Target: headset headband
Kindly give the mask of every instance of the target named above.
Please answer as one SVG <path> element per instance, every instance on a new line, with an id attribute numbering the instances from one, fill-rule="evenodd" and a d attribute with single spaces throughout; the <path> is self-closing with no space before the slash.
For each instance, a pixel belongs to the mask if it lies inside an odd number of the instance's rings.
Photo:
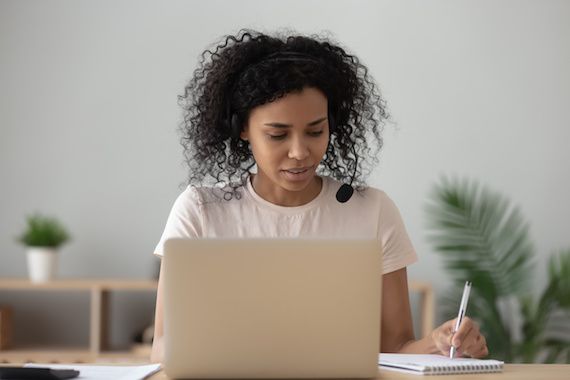
<path id="1" fill-rule="evenodd" d="M 310 55 L 304 53 L 288 51 L 278 51 L 267 56 L 262 59 L 259 63 L 269 61 L 302 61 L 309 62 L 320 63 L 320 61 L 314 57 Z"/>

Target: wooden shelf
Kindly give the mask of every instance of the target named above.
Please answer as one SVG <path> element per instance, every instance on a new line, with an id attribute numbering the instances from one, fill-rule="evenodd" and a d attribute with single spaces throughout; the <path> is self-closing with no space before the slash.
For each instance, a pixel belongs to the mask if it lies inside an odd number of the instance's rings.
<path id="1" fill-rule="evenodd" d="M 36 347 L 27 347 L 25 348 L 17 348 L 0 351 L 0 363 L 14 363 L 37 362 L 61 362 L 80 363 L 93 361 L 94 357 L 89 349 L 76 348 Z"/>
<path id="2" fill-rule="evenodd" d="M 115 358 L 122 361 L 128 360 L 135 362 L 148 360 L 150 351 L 148 347 L 137 345 L 133 351 L 110 351 L 107 344 L 108 340 L 109 298 L 111 291 L 150 291 L 155 292 L 157 288 L 157 281 L 151 280 L 86 279 L 61 279 L 39 284 L 32 283 L 28 280 L 15 278 L 11 279 L 0 279 L 0 291 L 83 291 L 89 294 L 90 300 L 89 347 L 81 348 L 33 347 L 23 347 L 0 351 L 0 362 L 21 362 L 25 361 L 44 362 L 64 361 L 69 362 L 91 362 L 103 360 L 111 361 Z"/>
<path id="3" fill-rule="evenodd" d="M 39 284 L 30 282 L 29 280 L 16 278 L 0 278 L 0 290 L 87 290 L 91 289 L 112 290 L 155 290 L 157 286 L 157 281 L 153 280 L 129 280 L 107 279 L 60 279 Z"/>
<path id="4" fill-rule="evenodd" d="M 78 348 L 49 348 L 45 347 L 29 348 L 20 348 L 0 351 L 0 363 L 24 363 L 28 362 L 45 363 L 54 363 L 58 362 L 75 363 L 88 363 L 97 362 L 112 363 L 116 362 L 125 363 L 148 363 L 150 355 L 150 345 L 141 352 L 141 348 L 129 351 L 107 351 L 101 352 L 94 357 L 90 350 Z"/>

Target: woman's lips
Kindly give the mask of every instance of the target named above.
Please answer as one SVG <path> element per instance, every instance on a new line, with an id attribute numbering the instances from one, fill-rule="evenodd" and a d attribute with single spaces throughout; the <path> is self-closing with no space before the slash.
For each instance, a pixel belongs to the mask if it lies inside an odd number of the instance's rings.
<path id="1" fill-rule="evenodd" d="M 286 178 L 287 179 L 291 181 L 303 181 L 313 176 L 313 166 L 308 166 L 310 167 L 294 168 L 286 169 L 281 171 L 281 172 Z"/>

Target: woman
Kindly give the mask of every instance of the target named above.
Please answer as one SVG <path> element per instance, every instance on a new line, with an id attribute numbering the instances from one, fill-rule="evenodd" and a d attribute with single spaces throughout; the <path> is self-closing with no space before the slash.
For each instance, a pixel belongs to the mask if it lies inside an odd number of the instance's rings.
<path id="1" fill-rule="evenodd" d="M 383 101 L 366 69 L 357 58 L 335 44 L 317 37 L 295 36 L 271 36 L 243 29 L 235 36 L 226 36 L 212 51 L 206 50 L 199 66 L 180 100 L 185 112 L 182 143 L 190 171 L 189 186 L 176 200 L 154 254 L 161 255 L 164 241 L 172 237 L 323 237 L 376 238 L 381 242 L 384 254 L 381 341 L 382 352 L 449 354 L 452 343 L 460 356 L 482 357 L 488 355 L 486 343 L 476 323 L 466 317 L 457 332 L 453 332 L 454 320 L 447 321 L 421 340 L 415 340 L 409 303 L 406 267 L 417 259 L 396 206 L 383 191 L 365 186 L 364 178 L 376 161 L 376 154 L 382 145 L 381 128 L 387 116 Z M 152 361 L 162 361 L 162 272 L 158 288 Z"/>

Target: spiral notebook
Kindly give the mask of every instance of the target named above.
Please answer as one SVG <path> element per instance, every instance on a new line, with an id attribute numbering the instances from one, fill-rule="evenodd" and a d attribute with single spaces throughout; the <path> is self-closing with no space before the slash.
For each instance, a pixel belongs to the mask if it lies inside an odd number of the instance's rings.
<path id="1" fill-rule="evenodd" d="M 501 372 L 503 367 L 504 362 L 496 360 L 486 360 L 466 358 L 457 358 L 451 359 L 445 356 L 439 355 L 409 354 L 397 354 L 381 353 L 379 356 L 379 366 L 383 369 L 422 375 L 463 374 L 461 373 L 480 373 Z"/>

